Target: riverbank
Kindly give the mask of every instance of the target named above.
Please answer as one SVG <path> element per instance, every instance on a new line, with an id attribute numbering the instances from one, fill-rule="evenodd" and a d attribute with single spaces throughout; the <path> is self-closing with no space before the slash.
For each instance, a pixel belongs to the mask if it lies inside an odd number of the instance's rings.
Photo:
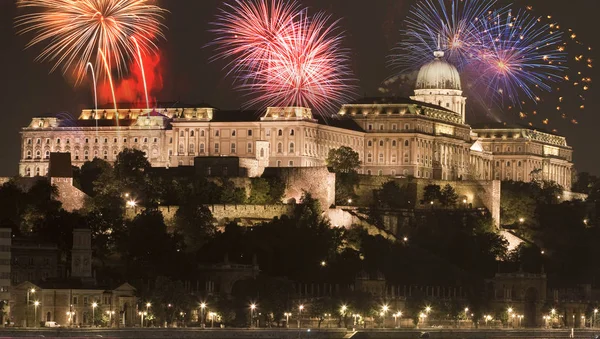
<path id="1" fill-rule="evenodd" d="M 190 328 L 104 329 L 72 329 L 62 328 L 60 329 L 0 329 L 0 339 L 9 338 L 92 338 L 125 338 L 132 339 L 161 338 L 184 339 L 190 338 L 209 339 L 359 339 L 419 339 L 423 332 L 427 332 L 430 339 L 498 339 L 509 338 L 513 339 L 550 338 L 570 338 L 571 330 L 520 329 L 516 330 L 474 330 L 428 329 L 418 330 L 370 329 L 354 332 L 341 329 L 300 330 L 294 329 L 210 329 Z M 574 337 L 589 339 L 600 333 L 600 330 L 574 330 Z"/>

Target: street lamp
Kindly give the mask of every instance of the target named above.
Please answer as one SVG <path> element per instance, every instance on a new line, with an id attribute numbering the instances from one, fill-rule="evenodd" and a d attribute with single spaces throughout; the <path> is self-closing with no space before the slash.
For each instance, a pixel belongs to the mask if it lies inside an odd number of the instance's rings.
<path id="1" fill-rule="evenodd" d="M 250 305 L 250 328 L 252 328 L 253 324 L 253 315 L 254 311 L 256 308 L 256 303 L 255 305 L 254 303 Z M 213 313 L 212 311 L 211 313 Z M 212 328 L 212 325 L 211 326 Z"/>
<path id="2" fill-rule="evenodd" d="M 147 315 L 147 312 L 141 312 L 141 311 L 137 313 L 140 315 L 141 319 L 141 327 L 144 327 L 144 316 Z"/>
<path id="3" fill-rule="evenodd" d="M 349 205 L 352 203 L 352 199 L 350 197 L 347 201 Z"/>
<path id="4" fill-rule="evenodd" d="M 75 313 L 76 312 L 68 311 L 66 313 L 68 317 L 68 321 L 70 326 L 72 326 L 73 322 L 73 316 Z"/>
<path id="5" fill-rule="evenodd" d="M 398 328 L 397 319 L 402 316 L 402 312 L 401 311 L 397 311 L 399 312 L 393 314 L 394 320 L 394 324 L 395 328 Z"/>
<path id="6" fill-rule="evenodd" d="M 131 199 L 127 201 L 127 206 L 131 208 L 135 208 L 137 204 L 135 200 Z"/>
<path id="7" fill-rule="evenodd" d="M 286 327 L 289 328 L 289 318 L 291 315 L 291 313 L 287 312 L 285 312 L 284 315 L 286 318 Z"/>
<path id="8" fill-rule="evenodd" d="M 468 314 L 469 308 L 467 307 L 464 309 L 465 315 L 466 320 L 468 320 L 469 316 L 468 318 Z"/>
<path id="9" fill-rule="evenodd" d="M 92 305 L 93 314 L 92 321 L 92 325 L 95 326 L 95 309 L 98 305 L 98 303 L 97 302 L 93 302 Z"/>
<path id="10" fill-rule="evenodd" d="M 106 311 L 106 312 L 109 316 L 109 326 L 112 326 L 112 317 L 115 313 L 115 311 Z M 75 312 L 70 312 L 73 313 Z"/>
<path id="11" fill-rule="evenodd" d="M 37 308 L 40 304 L 40 302 L 36 300 L 35 302 L 34 300 L 34 326 L 36 327 L 38 326 L 37 315 Z"/>
<path id="12" fill-rule="evenodd" d="M 34 294 L 36 292 L 35 288 L 32 288 L 27 290 L 27 297 L 26 314 L 26 327 L 28 327 L 28 319 L 29 321 L 28 313 L 30 302 L 30 294 Z"/>
<path id="13" fill-rule="evenodd" d="M 214 318 L 216 315 L 216 313 L 214 312 L 209 312 L 208 316 L 210 317 L 211 321 L 211 328 L 215 327 L 214 326 Z"/>
<path id="14" fill-rule="evenodd" d="M 598 309 L 597 308 L 593 310 L 592 326 L 593 329 L 595 325 L 595 319 L 598 312 Z"/>
<path id="15" fill-rule="evenodd" d="M 357 319 L 361 317 L 360 316 L 359 314 L 354 314 L 352 315 L 354 319 L 354 323 L 353 323 L 355 327 L 357 324 Z"/>
<path id="16" fill-rule="evenodd" d="M 206 307 L 207 306 L 205 302 L 203 302 L 200 304 L 201 314 L 201 327 L 203 328 L 205 327 L 204 322 L 204 311 Z"/>
<path id="17" fill-rule="evenodd" d="M 385 318 L 387 311 L 388 313 L 389 307 L 388 305 L 383 305 L 382 308 L 381 316 L 382 318 L 382 328 L 385 328 Z"/>
<path id="18" fill-rule="evenodd" d="M 304 305 L 300 304 L 302 305 L 299 305 L 298 309 L 299 309 L 298 326 L 299 330 L 301 328 L 302 312 L 303 308 L 304 310 Z"/>
<path id="19" fill-rule="evenodd" d="M 524 223 L 525 220 L 522 216 L 521 218 L 520 216 L 519 221 L 521 224 Z"/>

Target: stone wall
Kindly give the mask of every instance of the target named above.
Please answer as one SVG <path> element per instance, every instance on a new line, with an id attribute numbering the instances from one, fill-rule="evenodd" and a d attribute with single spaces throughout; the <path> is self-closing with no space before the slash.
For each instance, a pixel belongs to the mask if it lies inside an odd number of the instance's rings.
<path id="1" fill-rule="evenodd" d="M 327 167 L 289 167 L 285 168 L 271 167 L 265 169 L 263 177 L 277 177 L 283 181 L 286 185 L 286 190 L 284 196 L 285 202 L 289 202 L 293 199 L 296 203 L 300 201 L 304 191 L 311 193 L 313 197 L 319 200 L 323 209 L 329 208 L 335 201 L 335 174 L 328 171 Z"/>
<path id="2" fill-rule="evenodd" d="M 295 206 L 290 204 L 270 205 L 234 205 L 219 204 L 215 205 L 206 205 L 211 212 L 217 224 L 221 226 L 225 225 L 228 221 L 239 220 L 243 224 L 251 224 L 263 221 L 267 221 L 283 215 L 292 216 Z M 158 206 L 167 224 L 171 224 L 179 207 L 177 206 Z M 127 217 L 132 218 L 137 214 L 141 212 L 142 208 L 129 208 L 127 211 Z"/>
<path id="3" fill-rule="evenodd" d="M 496 180 L 490 181 L 447 181 L 410 178 L 396 178 L 381 176 L 361 176 L 359 185 L 356 188 L 356 192 L 359 197 L 356 205 L 364 206 L 368 206 L 372 204 L 374 198 L 373 191 L 381 188 L 383 184 L 389 181 L 395 181 L 398 185 L 403 186 L 412 193 L 411 205 L 417 208 L 427 207 L 421 203 L 424 192 L 424 187 L 431 184 L 438 185 L 443 188 L 447 184 L 451 185 L 459 196 L 459 205 L 465 198 L 468 205 L 474 208 L 488 208 L 497 226 L 500 221 L 500 181 Z"/>

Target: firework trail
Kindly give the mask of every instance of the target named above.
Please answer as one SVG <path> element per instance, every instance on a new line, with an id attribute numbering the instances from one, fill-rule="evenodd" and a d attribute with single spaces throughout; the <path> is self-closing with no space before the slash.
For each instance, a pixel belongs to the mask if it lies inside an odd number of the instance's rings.
<path id="1" fill-rule="evenodd" d="M 164 37 L 162 30 L 164 26 L 161 22 L 166 11 L 146 0 L 17 0 L 17 7 L 31 11 L 16 18 L 16 24 L 20 34 L 34 33 L 33 37 L 26 47 L 39 45 L 43 48 L 35 60 L 53 62 L 52 72 L 61 67 L 64 74 L 71 72 L 75 77 L 78 84 L 85 76 L 87 62 L 92 62 L 96 67 L 96 73 L 100 78 L 100 74 L 107 75 L 105 69 L 116 70 L 120 75 L 125 71 L 129 60 L 134 60 L 137 48 L 130 38 L 135 37 L 144 54 L 156 51 L 155 39 Z M 102 67 L 103 63 L 99 50 L 104 51 L 109 67 Z"/>
<path id="2" fill-rule="evenodd" d="M 232 58 L 228 71 L 236 77 L 238 88 L 252 97 L 248 102 L 248 106 L 304 106 L 313 108 L 317 113 L 323 114 L 329 110 L 337 110 L 339 104 L 351 97 L 355 89 L 349 62 L 349 52 L 342 44 L 343 34 L 338 28 L 338 21 L 333 21 L 330 16 L 320 13 L 310 17 L 307 9 L 301 9 L 294 3 L 286 3 L 279 1 L 258 0 L 250 2 L 239 1 L 223 10 L 217 19 L 215 32 L 217 36 L 213 43 L 219 52 L 218 58 Z M 228 20 L 233 17 L 238 18 L 238 22 L 227 24 Z"/>

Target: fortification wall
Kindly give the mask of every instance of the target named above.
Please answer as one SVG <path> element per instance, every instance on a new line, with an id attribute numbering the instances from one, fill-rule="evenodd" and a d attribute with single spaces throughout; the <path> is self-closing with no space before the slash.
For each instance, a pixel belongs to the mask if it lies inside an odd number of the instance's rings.
<path id="1" fill-rule="evenodd" d="M 237 219 L 247 223 L 258 222 L 271 219 L 285 215 L 289 216 L 293 215 L 294 209 L 294 205 L 287 204 L 273 205 L 239 205 L 218 204 L 214 205 L 205 205 L 211 212 L 218 225 L 223 225 L 230 221 Z M 171 224 L 179 207 L 177 206 L 159 206 L 159 210 L 162 214 L 167 224 Z M 127 211 L 127 217 L 132 218 L 143 210 L 140 208 L 129 208 Z"/>
<path id="2" fill-rule="evenodd" d="M 356 188 L 356 192 L 359 198 L 357 204 L 361 206 L 368 206 L 374 203 L 374 198 L 373 191 L 380 189 L 382 185 L 389 181 L 395 181 L 400 187 L 404 186 L 414 196 L 411 200 L 411 205 L 417 208 L 422 207 L 426 207 L 421 203 L 424 193 L 424 187 L 431 184 L 438 185 L 443 188 L 446 184 L 450 184 L 455 190 L 459 197 L 459 204 L 466 200 L 466 204 L 475 208 L 488 208 L 497 226 L 500 221 L 500 181 L 496 180 L 488 181 L 449 181 L 409 178 L 395 178 L 380 176 L 361 176 L 359 184 Z"/>
<path id="3" fill-rule="evenodd" d="M 323 209 L 329 208 L 335 201 L 335 174 L 328 171 L 327 167 L 289 167 L 285 168 L 271 167 L 265 169 L 263 177 L 277 177 L 283 181 L 286 185 L 286 190 L 284 196 L 285 203 L 293 201 L 299 202 L 304 191 L 310 192 L 315 199 L 319 200 Z"/>

